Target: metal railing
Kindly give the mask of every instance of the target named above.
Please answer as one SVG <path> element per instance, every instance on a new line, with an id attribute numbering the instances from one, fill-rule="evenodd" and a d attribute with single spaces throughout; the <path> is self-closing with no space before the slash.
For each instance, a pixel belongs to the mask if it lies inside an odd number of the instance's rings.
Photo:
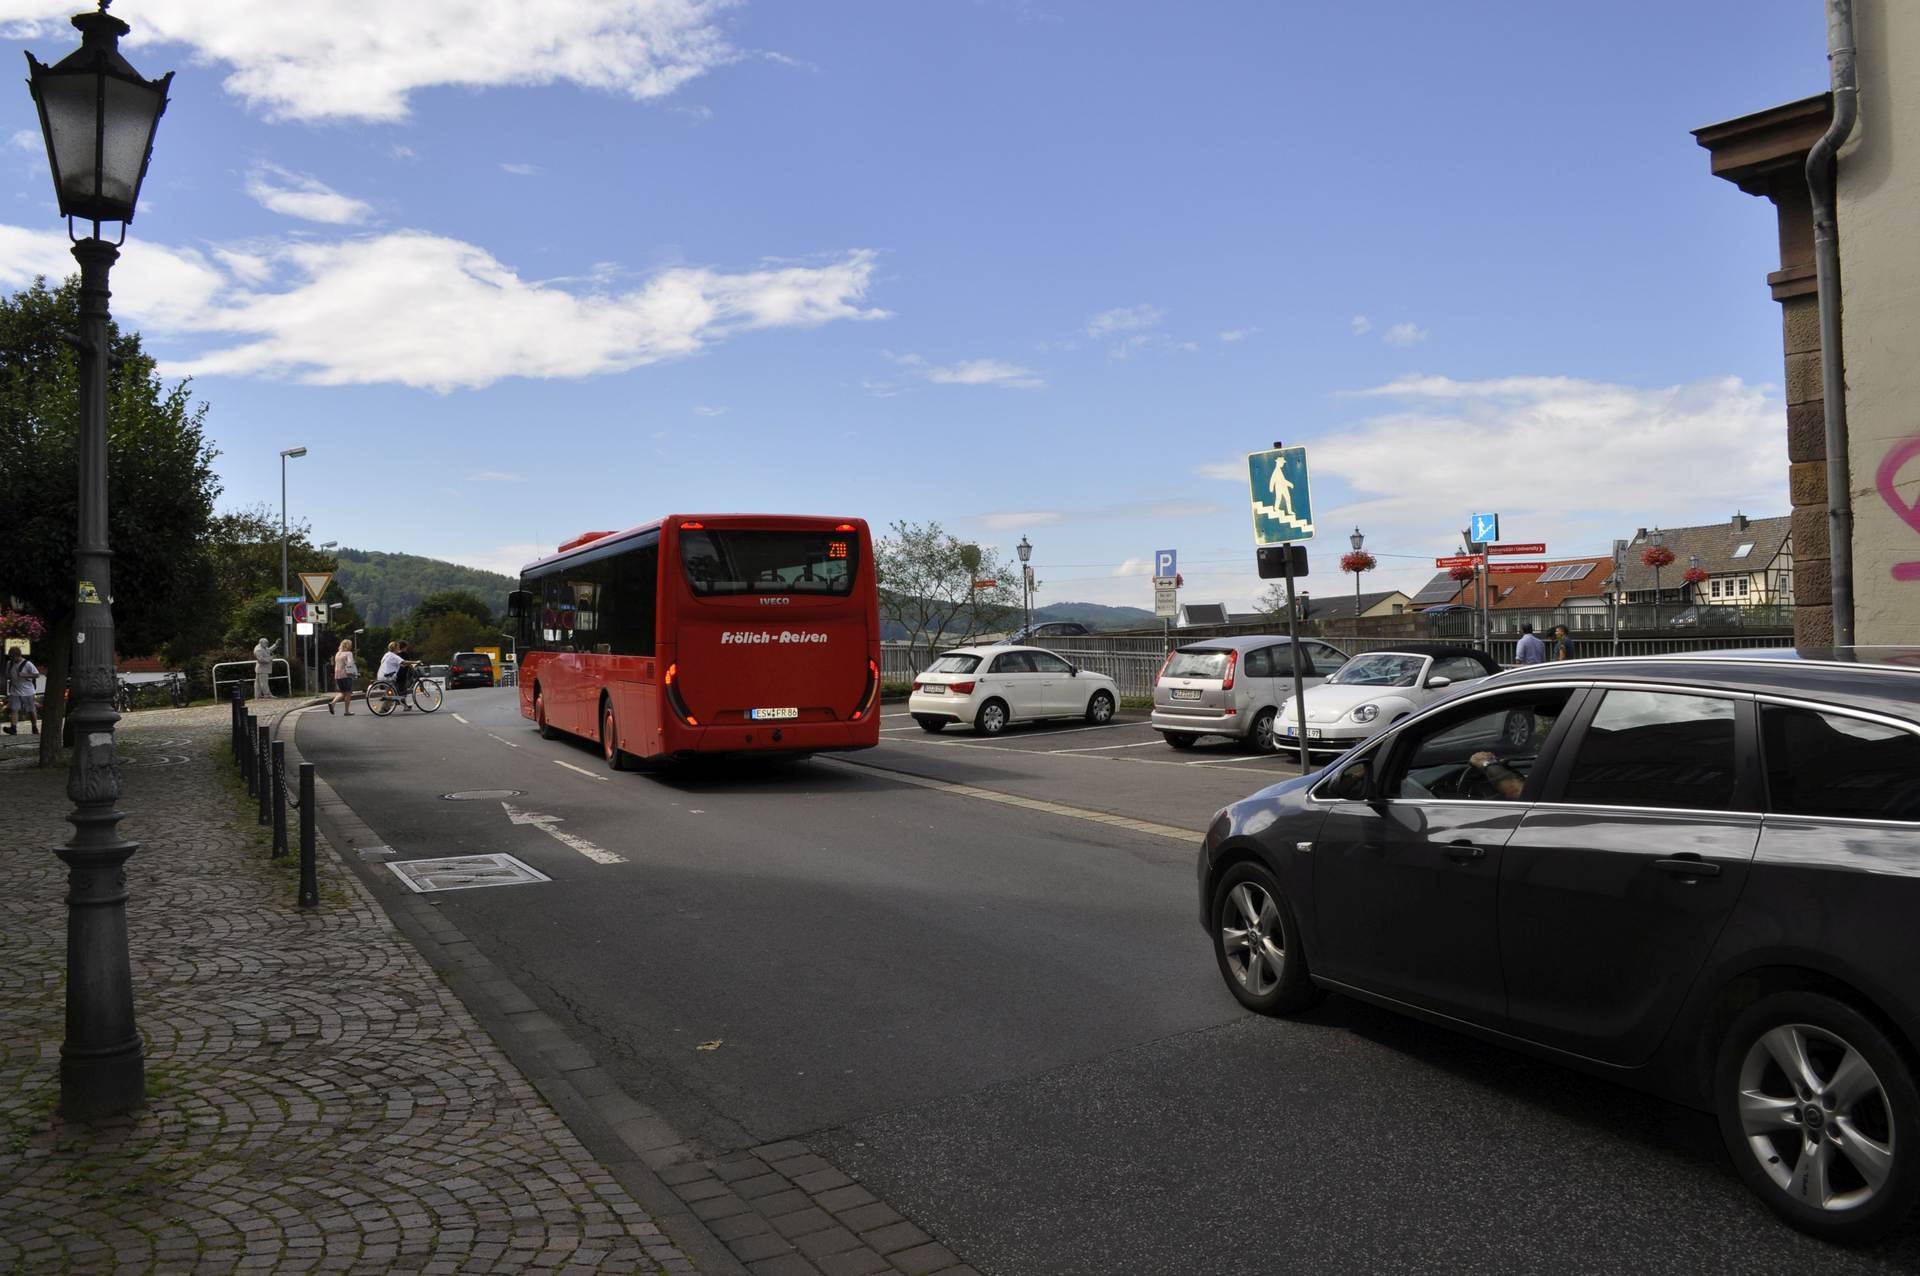
<path id="1" fill-rule="evenodd" d="M 221 691 L 223 685 L 237 687 L 251 687 L 255 680 L 256 662 L 248 660 L 216 663 L 212 669 L 212 689 L 215 700 L 226 698 Z M 280 695 L 291 696 L 291 677 L 288 662 L 285 658 L 275 657 L 271 667 L 277 671 L 270 674 L 269 689 L 277 688 Z M 245 670 L 243 676 L 222 677 L 222 670 Z"/>
<path id="2" fill-rule="evenodd" d="M 272 725 L 247 710 L 237 693 L 232 700 L 232 751 L 251 798 L 258 799 L 258 824 L 272 827 L 272 858 L 284 858 L 288 852 L 287 810 L 290 804 L 299 816 L 299 872 L 298 901 L 301 908 L 317 907 L 319 901 L 317 888 L 315 775 L 313 763 L 299 763 L 297 795 L 290 795 L 285 772 L 284 742 L 272 739 Z"/>

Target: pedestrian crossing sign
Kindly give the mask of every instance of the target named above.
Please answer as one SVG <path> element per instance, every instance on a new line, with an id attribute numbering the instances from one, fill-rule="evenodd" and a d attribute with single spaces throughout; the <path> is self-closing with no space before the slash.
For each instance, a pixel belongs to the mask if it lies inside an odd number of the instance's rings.
<path id="1" fill-rule="evenodd" d="M 1255 543 L 1261 546 L 1311 540 L 1314 534 L 1306 451 L 1302 445 L 1250 453 L 1247 457 Z"/>

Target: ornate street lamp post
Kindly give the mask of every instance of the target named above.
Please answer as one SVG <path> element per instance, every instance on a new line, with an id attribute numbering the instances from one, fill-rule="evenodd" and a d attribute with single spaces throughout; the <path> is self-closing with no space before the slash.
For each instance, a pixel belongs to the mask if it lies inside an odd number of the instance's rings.
<path id="1" fill-rule="evenodd" d="M 1358 621 L 1360 617 L 1361 583 L 1361 571 L 1357 568 L 1354 572 L 1356 608 L 1355 610 L 1356 634 L 1358 633 Z M 1356 525 L 1349 538 L 1352 551 L 1356 555 L 1363 553 L 1364 535 Z"/>
<path id="2" fill-rule="evenodd" d="M 307 453 L 306 447 L 299 446 L 279 452 L 282 484 L 282 577 L 280 593 L 282 597 L 288 596 L 289 584 L 287 494 L 287 459 L 304 457 Z M 282 603 L 283 621 L 282 651 L 290 667 L 295 648 L 292 629 L 291 608 L 289 604 Z M 303 688 L 306 682 L 306 675 L 303 661 Z"/>
<path id="3" fill-rule="evenodd" d="M 1028 565 L 1033 548 L 1024 534 L 1016 548 L 1019 560 L 1022 564 L 1023 604 L 1023 620 L 1022 635 L 1023 641 L 1031 637 L 1027 632 L 1031 628 L 1030 615 L 1030 603 L 1032 572 Z"/>
<path id="4" fill-rule="evenodd" d="M 74 835 L 57 853 L 69 866 L 66 1034 L 61 1053 L 61 1112 L 66 1119 L 92 1121 L 144 1104 L 144 1060 L 134 1016 L 126 920 L 125 861 L 139 848 L 117 836 L 121 783 L 114 747 L 114 637 L 108 524 L 107 405 L 109 271 L 134 211 L 173 73 L 148 82 L 118 53 L 117 42 L 131 28 L 106 13 L 107 0 L 96 11 L 71 18 L 82 37 L 81 48 L 50 67 L 28 54 L 30 88 L 39 113 L 61 212 L 66 218 L 81 276 L 78 348 L 80 396 L 76 612 L 69 684 L 74 743 L 68 785 Z M 101 223 L 121 222 L 121 236 L 111 244 L 101 237 Z M 86 239 L 72 234 L 75 218 L 93 227 Z"/>
<path id="5" fill-rule="evenodd" d="M 1672 554 L 1664 549 L 1664 536 L 1660 528 L 1656 527 L 1649 533 L 1649 542 L 1652 550 L 1658 552 L 1653 554 L 1650 560 L 1654 570 L 1656 583 L 1654 599 L 1653 625 L 1657 632 L 1660 622 L 1661 582 L 1661 568 L 1665 562 L 1671 562 Z"/>

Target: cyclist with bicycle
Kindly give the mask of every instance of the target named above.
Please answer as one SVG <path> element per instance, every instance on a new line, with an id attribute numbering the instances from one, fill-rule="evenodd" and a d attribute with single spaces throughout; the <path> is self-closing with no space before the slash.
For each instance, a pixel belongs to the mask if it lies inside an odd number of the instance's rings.
<path id="1" fill-rule="evenodd" d="M 389 642 L 387 651 L 382 657 L 377 670 L 377 678 L 392 685 L 398 698 L 402 700 L 406 711 L 413 711 L 412 703 L 405 703 L 408 689 L 408 680 L 412 662 L 408 661 L 402 651 L 403 644 L 398 641 Z"/>

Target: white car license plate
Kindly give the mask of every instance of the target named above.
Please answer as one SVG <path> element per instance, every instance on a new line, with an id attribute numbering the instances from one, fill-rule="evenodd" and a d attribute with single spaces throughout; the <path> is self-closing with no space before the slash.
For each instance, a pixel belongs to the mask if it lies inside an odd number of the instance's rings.
<path id="1" fill-rule="evenodd" d="M 757 708 L 751 711 L 751 717 L 755 720 L 771 720 L 794 719 L 798 716 L 798 707 L 785 707 L 783 708 Z"/>
<path id="2" fill-rule="evenodd" d="M 1176 688 L 1171 690 L 1171 698 L 1177 700 L 1197 700 L 1201 698 L 1201 691 L 1197 689 Z"/>
<path id="3" fill-rule="evenodd" d="M 921 687 L 921 691 L 926 694 L 946 694 L 947 688 L 942 685 L 935 685 L 929 684 Z"/>
<path id="4" fill-rule="evenodd" d="M 1307 729 L 1307 737 L 1311 740 L 1318 740 L 1323 737 L 1323 733 L 1321 729 L 1313 728 Z"/>

